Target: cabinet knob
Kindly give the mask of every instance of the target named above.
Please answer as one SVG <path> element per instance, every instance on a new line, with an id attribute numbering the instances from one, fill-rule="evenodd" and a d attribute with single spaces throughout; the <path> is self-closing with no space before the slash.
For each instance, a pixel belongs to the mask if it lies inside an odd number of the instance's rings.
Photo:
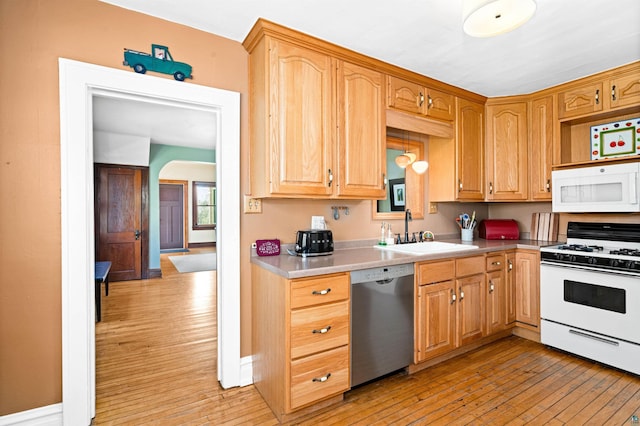
<path id="1" fill-rule="evenodd" d="M 316 290 L 312 291 L 312 294 L 315 295 L 324 295 L 328 294 L 331 290 L 331 288 L 326 288 L 328 289 L 320 290 L 321 291 Z"/>
<path id="2" fill-rule="evenodd" d="M 331 328 L 331 326 L 327 326 L 327 327 L 317 330 L 319 329 L 316 329 L 312 330 L 312 333 L 315 334 L 326 334 Z"/>
<path id="3" fill-rule="evenodd" d="M 492 262 L 492 265 L 496 266 L 500 266 L 501 264 L 501 262 L 499 261 L 496 261 Z"/>
<path id="4" fill-rule="evenodd" d="M 460 301 L 462 301 L 464 297 L 464 293 L 461 289 L 460 287 L 459 291 L 460 295 Z"/>
<path id="5" fill-rule="evenodd" d="M 463 185 L 461 179 L 459 179 L 458 184 L 458 192 L 461 192 L 463 188 Z"/>
<path id="6" fill-rule="evenodd" d="M 597 89 L 595 95 L 595 104 L 598 105 L 600 100 L 599 97 L 599 89 Z"/>
<path id="7" fill-rule="evenodd" d="M 493 293 L 494 291 L 494 285 L 492 281 L 490 281 L 489 292 L 489 293 Z"/>
<path id="8" fill-rule="evenodd" d="M 417 106 L 420 107 L 424 104 L 424 94 L 421 92 L 419 92 L 419 96 L 417 98 Z"/>
<path id="9" fill-rule="evenodd" d="M 551 184 L 551 180 L 549 179 L 547 179 L 546 186 L 546 190 L 547 192 L 551 192 L 550 189 Z"/>
<path id="10" fill-rule="evenodd" d="M 510 260 L 507 261 L 508 265 L 508 271 L 512 271 L 513 267 L 513 262 Z"/>
<path id="11" fill-rule="evenodd" d="M 433 105 L 433 100 L 429 94 L 428 96 L 428 109 L 430 109 Z"/>
<path id="12" fill-rule="evenodd" d="M 455 303 L 456 299 L 456 295 L 453 289 L 450 290 L 451 298 L 451 304 Z"/>
<path id="13" fill-rule="evenodd" d="M 333 180 L 333 174 L 331 169 L 328 169 L 328 186 L 331 187 Z"/>
<path id="14" fill-rule="evenodd" d="M 612 88 L 611 93 L 612 101 L 616 101 L 616 85 L 613 85 Z"/>
<path id="15" fill-rule="evenodd" d="M 383 188 L 385 189 L 387 188 L 388 180 L 386 176 L 387 175 L 383 173 L 382 175 L 383 181 Z"/>
<path id="16" fill-rule="evenodd" d="M 492 182 L 489 182 L 489 194 L 493 194 L 493 186 Z"/>

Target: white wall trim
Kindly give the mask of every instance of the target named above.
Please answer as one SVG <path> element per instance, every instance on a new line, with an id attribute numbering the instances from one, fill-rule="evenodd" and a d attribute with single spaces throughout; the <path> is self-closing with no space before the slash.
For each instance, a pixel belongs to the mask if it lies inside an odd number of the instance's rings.
<path id="1" fill-rule="evenodd" d="M 240 386 L 245 386 L 253 384 L 252 356 L 249 356 L 241 358 L 240 363 Z"/>
<path id="2" fill-rule="evenodd" d="M 88 425 L 95 414 L 95 311 L 93 289 L 94 270 L 93 177 L 93 143 L 92 96 L 99 92 L 101 96 L 133 96 L 149 102 L 173 102 L 221 111 L 216 151 L 218 192 L 219 217 L 218 241 L 222 249 L 217 251 L 218 277 L 218 378 L 224 389 L 240 385 L 240 249 L 239 245 L 240 225 L 240 97 L 239 93 L 120 70 L 59 58 L 60 100 L 61 174 L 62 368 L 63 425 Z"/>
<path id="3" fill-rule="evenodd" d="M 63 424 L 62 417 L 62 403 L 60 403 L 37 408 L 0 417 L 0 426 L 59 426 Z"/>

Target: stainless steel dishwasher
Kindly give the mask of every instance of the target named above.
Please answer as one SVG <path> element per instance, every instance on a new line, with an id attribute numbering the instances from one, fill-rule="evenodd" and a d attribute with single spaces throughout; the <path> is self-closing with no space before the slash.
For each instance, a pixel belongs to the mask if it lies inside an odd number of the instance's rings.
<path id="1" fill-rule="evenodd" d="M 410 365 L 413 359 L 414 267 L 412 263 L 379 268 L 351 271 L 351 386 L 353 387 Z"/>

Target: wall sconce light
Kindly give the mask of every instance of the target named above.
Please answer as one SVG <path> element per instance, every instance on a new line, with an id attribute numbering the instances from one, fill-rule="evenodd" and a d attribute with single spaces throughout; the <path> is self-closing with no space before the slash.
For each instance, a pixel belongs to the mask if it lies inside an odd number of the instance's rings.
<path id="1" fill-rule="evenodd" d="M 463 13 L 464 19 L 463 30 L 469 35 L 475 37 L 489 37 L 499 35 L 513 30 L 519 27 L 528 21 L 534 14 L 536 10 L 536 5 L 535 0 L 464 0 L 464 8 Z"/>

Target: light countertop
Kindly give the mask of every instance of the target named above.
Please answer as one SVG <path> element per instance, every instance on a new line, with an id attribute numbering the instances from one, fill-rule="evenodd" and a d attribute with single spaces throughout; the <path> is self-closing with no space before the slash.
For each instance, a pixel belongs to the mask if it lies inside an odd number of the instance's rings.
<path id="1" fill-rule="evenodd" d="M 356 243 L 342 244 L 336 241 L 334 252 L 330 255 L 304 258 L 289 255 L 284 244 L 280 256 L 262 256 L 252 255 L 250 262 L 274 273 L 290 279 L 343 272 L 423 261 L 467 256 L 502 250 L 519 249 L 526 249 L 537 250 L 541 247 L 554 244 L 554 242 L 533 240 L 492 240 L 476 239 L 468 244 L 478 246 L 478 248 L 437 254 L 413 255 L 374 248 L 375 241 L 364 241 Z M 436 239 L 438 241 L 462 244 L 461 239 Z"/>

